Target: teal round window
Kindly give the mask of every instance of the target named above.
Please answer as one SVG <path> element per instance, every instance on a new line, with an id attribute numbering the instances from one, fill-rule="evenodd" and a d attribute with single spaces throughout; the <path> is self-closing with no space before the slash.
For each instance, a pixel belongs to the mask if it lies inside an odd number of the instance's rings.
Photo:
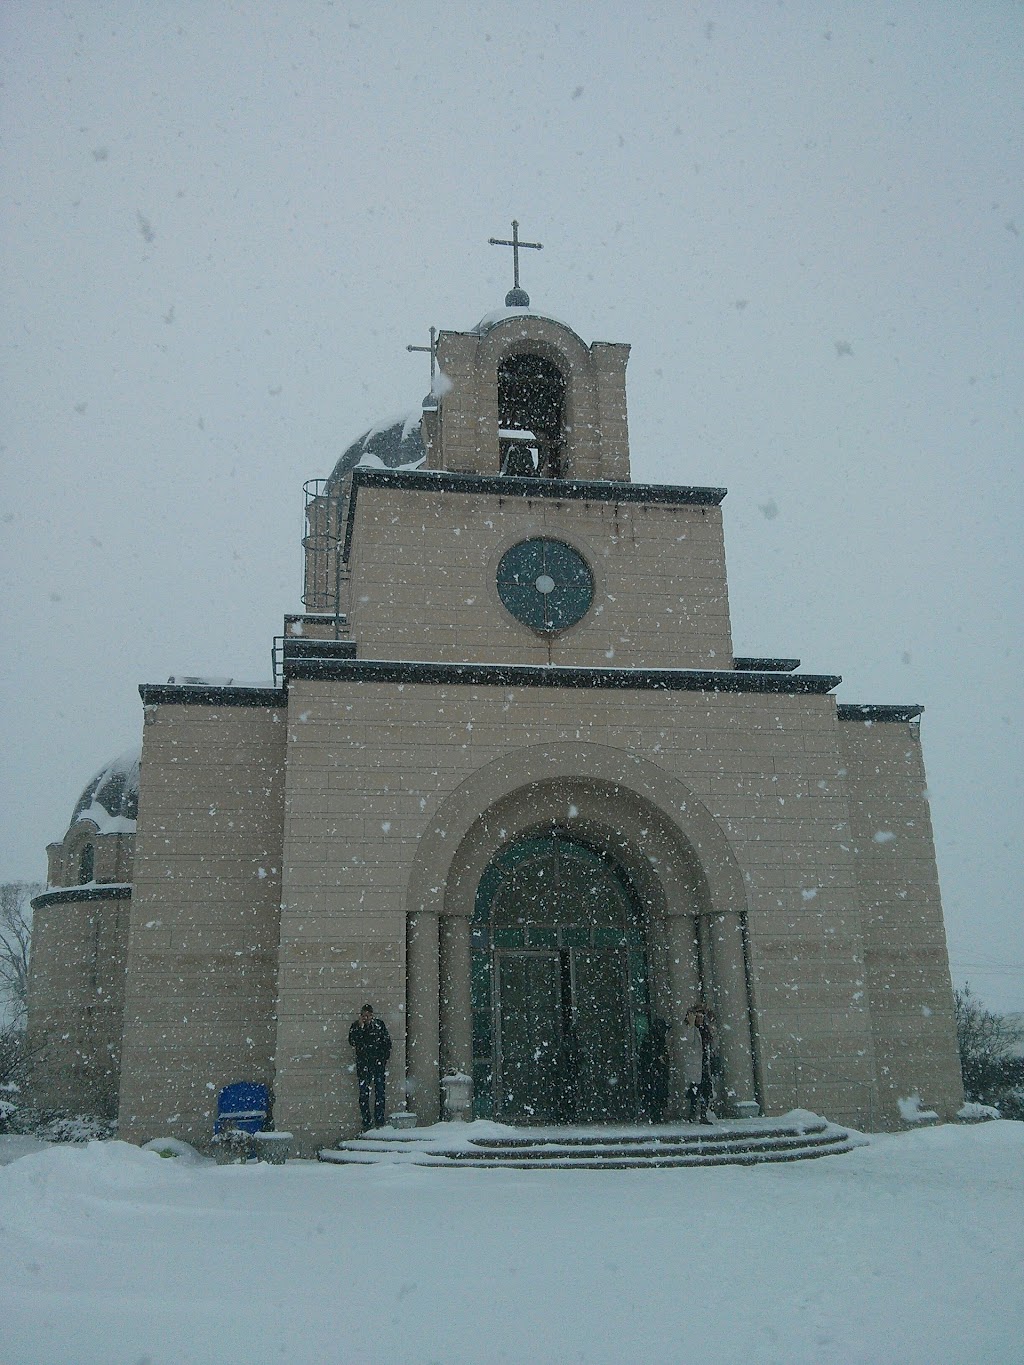
<path id="1" fill-rule="evenodd" d="M 512 547 L 502 556 L 497 573 L 497 588 L 502 603 L 517 620 L 539 632 L 555 632 L 574 625 L 586 614 L 593 600 L 594 582 L 587 562 L 578 551 L 561 541 L 532 537 Z"/>

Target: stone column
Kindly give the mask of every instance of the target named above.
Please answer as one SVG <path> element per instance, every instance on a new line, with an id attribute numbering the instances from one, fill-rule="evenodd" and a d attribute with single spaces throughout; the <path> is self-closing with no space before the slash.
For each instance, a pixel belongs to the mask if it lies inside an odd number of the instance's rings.
<path id="1" fill-rule="evenodd" d="M 686 1011 L 699 997 L 695 919 L 689 915 L 669 916 L 665 921 L 667 955 L 668 1017 L 672 1025 L 669 1035 L 669 1044 L 672 1061 L 672 1091 L 667 1112 L 670 1117 L 680 1117 L 685 1111 L 684 1049 L 685 1045 L 685 1031 L 683 1021 Z"/>
<path id="2" fill-rule="evenodd" d="M 710 952 L 711 977 L 723 1071 L 723 1088 L 727 1110 L 734 1113 L 736 1103 L 757 1100 L 751 1046 L 750 1011 L 745 968 L 742 927 L 738 914 L 708 916 L 706 923 L 706 943 Z"/>
<path id="3" fill-rule="evenodd" d="M 436 914 L 409 915 L 407 922 L 407 1084 L 406 1107 L 416 1112 L 421 1125 L 437 1122 L 439 1115 L 439 958 L 438 921 Z"/>
<path id="4" fill-rule="evenodd" d="M 441 980 L 440 1005 L 440 1029 L 442 1074 L 462 1073 L 472 1076 L 472 1027 L 470 922 L 465 916 L 446 916 L 441 918 L 440 935 Z"/>

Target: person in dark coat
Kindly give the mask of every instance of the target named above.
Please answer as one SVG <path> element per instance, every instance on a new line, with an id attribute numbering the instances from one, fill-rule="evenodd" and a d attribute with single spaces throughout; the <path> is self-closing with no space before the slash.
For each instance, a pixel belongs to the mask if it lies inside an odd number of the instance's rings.
<path id="1" fill-rule="evenodd" d="M 359 1105 L 364 1130 L 383 1126 L 385 1115 L 386 1065 L 391 1053 L 392 1041 L 384 1021 L 375 1015 L 371 1004 L 365 1003 L 358 1018 L 352 1022 L 348 1037 L 349 1044 L 355 1049 Z"/>
<path id="2" fill-rule="evenodd" d="M 654 1018 L 640 1045 L 638 1061 L 639 1065 L 641 1096 L 645 1113 L 652 1123 L 659 1124 L 663 1122 L 669 1094 L 671 1067 L 667 1036 L 670 1024 L 662 1018 Z"/>

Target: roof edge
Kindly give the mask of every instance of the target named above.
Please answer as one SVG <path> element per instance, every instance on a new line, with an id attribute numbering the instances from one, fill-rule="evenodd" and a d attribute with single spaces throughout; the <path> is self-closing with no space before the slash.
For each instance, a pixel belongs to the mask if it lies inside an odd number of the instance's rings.
<path id="1" fill-rule="evenodd" d="M 242 707 L 283 707 L 287 705 L 287 694 L 284 688 L 234 686 L 230 685 L 217 686 L 181 684 L 141 684 L 138 689 L 144 705 L 175 704 L 190 705 L 216 705 Z"/>
<path id="2" fill-rule="evenodd" d="M 577 666 L 354 659 L 293 653 L 285 643 L 283 669 L 285 680 L 331 680 L 357 682 L 420 683 L 431 685 L 462 685 L 630 690 L 696 691 L 730 693 L 828 694 L 843 681 L 840 676 L 769 672 L 755 673 L 726 670 L 581 667 Z"/>
<path id="3" fill-rule="evenodd" d="M 48 889 L 30 900 L 33 911 L 53 905 L 91 902 L 102 900 L 123 900 L 130 899 L 132 892 L 132 883 L 119 883 L 101 884 L 92 883 L 73 887 Z"/>
<path id="4" fill-rule="evenodd" d="M 919 704 L 898 705 L 841 703 L 837 705 L 837 715 L 839 720 L 845 722 L 853 721 L 872 722 L 911 722 L 923 714 L 925 707 Z"/>

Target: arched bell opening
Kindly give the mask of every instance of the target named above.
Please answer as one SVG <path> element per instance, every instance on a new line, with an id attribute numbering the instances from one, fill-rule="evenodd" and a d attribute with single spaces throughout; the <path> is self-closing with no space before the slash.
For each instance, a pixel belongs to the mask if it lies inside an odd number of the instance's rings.
<path id="1" fill-rule="evenodd" d="M 479 881 L 471 929 L 474 1110 L 477 1117 L 528 1123 L 636 1122 L 642 1115 L 638 1055 L 652 1015 L 647 915 L 644 900 L 626 868 L 610 849 L 569 829 L 548 826 L 519 835 L 497 851 Z"/>
<path id="2" fill-rule="evenodd" d="M 557 478 L 562 477 L 566 383 L 562 372 L 550 361 L 534 353 L 517 353 L 503 359 L 498 368 L 498 412 L 500 469 L 502 474 Z"/>

